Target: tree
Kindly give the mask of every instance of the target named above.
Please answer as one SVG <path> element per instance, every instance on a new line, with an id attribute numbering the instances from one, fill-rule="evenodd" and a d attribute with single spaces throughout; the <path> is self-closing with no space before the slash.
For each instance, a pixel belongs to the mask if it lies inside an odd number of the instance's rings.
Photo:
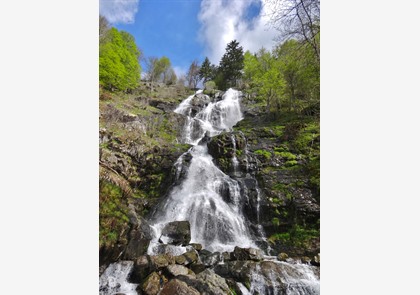
<path id="1" fill-rule="evenodd" d="M 99 80 L 101 85 L 106 88 L 112 90 L 122 90 L 126 91 L 137 87 L 140 76 L 141 67 L 138 61 L 140 54 L 138 50 L 133 37 L 128 33 L 124 32 L 120 32 L 115 28 L 111 28 L 107 33 L 106 41 L 100 45 L 99 60 Z"/>
<path id="2" fill-rule="evenodd" d="M 168 85 L 175 85 L 177 81 L 177 77 L 175 72 L 173 68 L 171 67 L 169 67 L 166 71 L 164 76 L 164 80 L 163 82 Z"/>
<path id="3" fill-rule="evenodd" d="M 160 58 L 160 59 L 156 57 L 150 57 L 146 60 L 147 76 L 149 81 L 152 82 L 163 82 L 167 81 L 167 77 L 169 68 L 171 67 L 171 64 L 170 59 L 164 56 Z"/>
<path id="4" fill-rule="evenodd" d="M 102 44 L 106 39 L 107 34 L 110 28 L 109 22 L 108 21 L 104 16 L 100 15 L 99 18 L 99 43 Z"/>
<path id="5" fill-rule="evenodd" d="M 294 38 L 300 41 L 305 41 L 304 45 L 309 45 L 312 49 L 319 63 L 320 60 L 320 44 L 319 40 L 320 34 L 320 0 L 268 0 L 269 7 L 271 7 L 270 17 L 271 23 L 280 33 L 280 38 L 284 41 Z"/>
<path id="6" fill-rule="evenodd" d="M 214 74 L 215 68 L 215 66 L 211 64 L 208 58 L 206 57 L 200 68 L 199 75 L 201 80 L 202 78 L 203 80 L 203 84 L 212 79 L 214 79 L 215 73 Z"/>
<path id="7" fill-rule="evenodd" d="M 226 85 L 222 85 L 225 86 L 232 87 L 237 85 L 238 81 L 242 75 L 242 70 L 244 66 L 244 62 L 243 49 L 235 39 L 227 45 L 225 54 L 223 55 L 219 65 L 219 78 L 216 80 L 220 81 L 221 78 L 225 81 Z M 220 78 L 220 72 L 222 75 Z M 223 89 L 224 87 L 220 87 Z"/>
<path id="8" fill-rule="evenodd" d="M 249 90 L 257 95 L 258 99 L 266 102 L 266 108 L 267 112 L 274 111 L 277 113 L 280 112 L 281 102 L 281 95 L 285 84 L 278 65 L 278 60 L 268 51 L 263 48 L 258 51 L 258 54 L 251 54 L 248 50 L 244 56 L 244 78 Z"/>
<path id="9" fill-rule="evenodd" d="M 192 89 L 194 89 L 198 86 L 197 85 L 201 78 L 200 77 L 200 67 L 198 64 L 197 60 L 194 60 L 191 64 L 187 73 L 187 77 L 188 87 Z"/>

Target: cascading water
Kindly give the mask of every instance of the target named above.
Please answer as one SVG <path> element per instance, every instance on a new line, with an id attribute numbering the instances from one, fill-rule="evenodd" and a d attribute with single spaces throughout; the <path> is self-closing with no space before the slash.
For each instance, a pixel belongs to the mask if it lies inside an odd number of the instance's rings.
<path id="1" fill-rule="evenodd" d="M 251 180 L 248 152 L 245 145 L 245 173 L 241 173 L 236 155 L 236 139 L 233 133 L 231 138 L 234 151 L 232 158 L 233 172 L 234 179 L 222 172 L 213 162 L 207 148 L 207 137 L 215 136 L 224 131 L 230 131 L 235 124 L 242 119 L 242 115 L 239 102 L 240 92 L 229 88 L 220 101 L 213 102 L 200 91 L 184 100 L 175 111 L 186 117 L 182 141 L 192 145 L 189 151 L 180 156 L 174 166 L 176 185 L 170 192 L 165 202 L 153 216 L 150 221 L 155 235 L 148 249 L 148 255 L 160 254 L 159 239 L 163 228 L 168 222 L 189 220 L 191 227 L 191 243 L 201 243 L 204 249 L 214 252 L 233 251 L 235 246 L 256 248 L 257 238 L 266 240 L 260 221 L 260 206 L 261 192 L 255 180 L 256 203 L 257 237 L 251 235 L 242 211 L 244 203 L 252 198 L 241 176 Z M 275 295 L 279 294 L 294 295 L 316 295 L 320 294 L 319 269 L 313 266 L 292 261 L 279 263 L 274 256 L 264 256 L 264 261 L 256 263 L 249 270 L 250 280 L 246 283 L 236 282 L 243 295 Z M 127 279 L 133 267 L 133 261 L 120 261 L 109 265 L 100 278 L 100 295 L 122 294 L 131 295 L 137 294 L 136 289 L 138 285 L 129 283 Z M 169 245 L 165 250 L 174 255 L 179 255 L 190 249 L 190 246 L 185 247 Z M 270 253 L 270 246 L 264 248 Z M 189 162 L 188 168 L 184 162 Z"/>
<path id="2" fill-rule="evenodd" d="M 127 282 L 127 278 L 133 266 L 133 261 L 121 261 L 114 263 L 110 264 L 101 276 L 99 282 L 99 294 L 101 295 L 118 294 L 135 295 L 139 294 L 136 291 L 137 284 L 132 284 Z"/>
<path id="3" fill-rule="evenodd" d="M 240 92 L 230 88 L 218 102 L 211 102 L 209 97 L 198 92 L 205 104 L 202 104 L 200 109 L 193 114 L 195 96 L 193 95 L 184 100 L 175 111 L 186 116 L 187 120 L 184 128 L 183 141 L 194 146 L 188 152 L 192 157 L 183 182 L 172 189 L 166 202 L 155 215 L 151 222 L 155 232 L 155 237 L 150 244 L 148 253 L 153 254 L 157 253 L 160 233 L 165 224 L 172 221 L 189 220 L 191 227 L 191 242 L 202 244 L 204 248 L 210 251 L 233 251 L 234 247 L 238 245 L 245 247 L 256 247 L 252 240 L 241 209 L 242 204 L 239 183 L 221 171 L 214 163 L 208 152 L 206 143 L 201 140 L 207 136 L 211 137 L 217 135 L 224 131 L 230 131 L 233 126 L 243 118 L 240 106 Z M 177 165 L 178 177 L 181 172 L 181 159 Z M 229 200 L 225 200 L 227 194 Z"/>
<path id="4" fill-rule="evenodd" d="M 320 284 L 318 270 L 316 267 L 307 264 L 272 261 L 276 266 L 275 268 L 263 267 L 259 264 L 256 265 L 254 270 L 251 272 L 250 287 L 250 294 L 282 295 L 316 295 L 320 294 Z"/>

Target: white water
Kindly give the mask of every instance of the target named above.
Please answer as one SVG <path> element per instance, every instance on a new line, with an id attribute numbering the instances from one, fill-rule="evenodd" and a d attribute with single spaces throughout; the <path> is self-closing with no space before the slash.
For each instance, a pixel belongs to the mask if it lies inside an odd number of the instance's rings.
<path id="1" fill-rule="evenodd" d="M 256 247 L 252 240 L 243 215 L 241 211 L 242 198 L 238 182 L 224 173 L 213 163 L 213 159 L 208 153 L 206 144 L 198 144 L 206 135 L 211 137 L 219 134 L 223 131 L 230 131 L 233 126 L 243 118 L 240 108 L 240 92 L 229 89 L 218 102 L 211 102 L 209 97 L 205 97 L 207 104 L 192 117 L 192 112 L 194 96 L 186 98 L 175 111 L 187 117 L 183 138 L 184 142 L 194 145 L 189 152 L 192 158 L 183 182 L 171 191 L 166 202 L 153 219 L 152 226 L 155 232 L 155 236 L 148 249 L 148 254 L 156 254 L 161 231 L 165 224 L 172 221 L 178 221 L 189 220 L 191 227 L 191 243 L 201 243 L 204 248 L 210 251 L 233 251 L 235 246 L 248 247 Z M 176 165 L 178 178 L 182 167 L 182 155 Z M 225 196 L 228 195 L 228 200 L 223 199 L 223 191 Z"/>
<path id="2" fill-rule="evenodd" d="M 250 294 L 256 294 L 279 295 L 281 294 L 290 295 L 320 295 L 320 281 L 318 275 L 316 274 L 317 268 L 308 264 L 273 261 L 275 263 L 279 266 L 279 272 L 272 270 L 267 270 L 263 273 L 261 266 L 257 263 L 255 270 L 251 273 L 250 288 Z"/>
<path id="3" fill-rule="evenodd" d="M 109 295 L 121 293 L 128 295 L 135 295 L 139 294 L 135 290 L 138 285 L 136 284 L 132 284 L 127 282 L 127 278 L 133 266 L 134 262 L 132 261 L 119 261 L 121 262 L 111 263 L 100 277 L 99 286 L 100 291 L 99 292 L 100 295 Z"/>

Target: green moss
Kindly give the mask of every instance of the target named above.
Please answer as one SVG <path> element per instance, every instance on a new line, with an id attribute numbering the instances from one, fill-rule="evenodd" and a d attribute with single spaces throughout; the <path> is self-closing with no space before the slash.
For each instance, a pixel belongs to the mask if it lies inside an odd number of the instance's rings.
<path id="1" fill-rule="evenodd" d="M 306 247 L 311 239 L 319 237 L 319 230 L 315 229 L 307 229 L 302 227 L 298 225 L 294 225 L 288 232 L 278 233 L 270 236 L 268 240 L 272 243 L 279 241 L 284 244 L 292 246 L 302 247 Z"/>
<path id="2" fill-rule="evenodd" d="M 119 233 L 123 230 L 126 224 L 129 220 L 127 216 L 126 207 L 122 201 L 122 197 L 123 193 L 121 188 L 109 182 L 102 180 L 100 183 L 100 188 L 99 216 L 100 224 L 99 232 L 100 246 L 113 244 L 117 241 Z"/>
<path id="3" fill-rule="evenodd" d="M 283 158 L 289 161 L 290 160 L 296 160 L 296 155 L 292 154 L 294 153 L 286 152 L 279 152 L 275 151 L 274 153 L 275 155 Z"/>
<path id="4" fill-rule="evenodd" d="M 272 220 L 273 226 L 274 224 L 277 228 L 279 226 L 280 222 L 278 218 L 276 217 L 275 216 Z"/>
<path id="5" fill-rule="evenodd" d="M 257 155 L 261 155 L 265 157 L 267 160 L 271 159 L 272 154 L 269 151 L 265 150 L 256 150 L 254 153 Z"/>
<path id="6" fill-rule="evenodd" d="M 273 186 L 273 188 L 274 190 L 279 191 L 283 193 L 287 199 L 291 200 L 293 198 L 293 194 L 290 190 L 291 187 L 293 187 L 293 184 L 291 184 L 287 185 L 282 183 L 278 183 Z"/>
<path id="7" fill-rule="evenodd" d="M 284 166 L 290 168 L 288 167 L 292 167 L 298 164 L 299 163 L 295 160 L 289 160 L 291 161 L 286 161 L 284 164 Z"/>

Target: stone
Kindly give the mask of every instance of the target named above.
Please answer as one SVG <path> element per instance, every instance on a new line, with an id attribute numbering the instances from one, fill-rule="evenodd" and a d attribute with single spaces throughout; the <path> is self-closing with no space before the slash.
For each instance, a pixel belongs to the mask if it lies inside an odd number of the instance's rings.
<path id="1" fill-rule="evenodd" d="M 285 262 L 287 260 L 288 256 L 287 254 L 282 252 L 283 253 L 280 253 L 277 257 L 278 260 L 281 261 Z"/>
<path id="2" fill-rule="evenodd" d="M 186 246 L 188 245 L 191 239 L 190 225 L 189 221 L 176 221 L 172 222 L 168 222 L 162 230 L 162 234 L 160 238 L 160 241 L 165 244 L 179 245 Z"/>
<path id="3" fill-rule="evenodd" d="M 235 260 L 250 260 L 259 261 L 263 259 L 263 253 L 261 250 L 253 248 L 241 248 L 236 246 L 233 253 L 233 258 L 234 256 Z"/>
<path id="4" fill-rule="evenodd" d="M 215 252 L 207 255 L 199 255 L 200 257 L 200 259 L 205 266 L 210 267 L 208 266 L 213 266 L 223 261 L 223 257 L 221 253 L 219 252 Z"/>
<path id="5" fill-rule="evenodd" d="M 148 276 L 142 285 L 141 291 L 142 290 L 144 294 L 149 295 L 156 295 L 159 293 L 161 286 L 161 279 L 159 275 L 155 271 Z"/>
<path id="6" fill-rule="evenodd" d="M 152 266 L 156 269 L 160 269 L 165 267 L 171 264 L 175 264 L 175 259 L 172 255 L 168 254 L 159 254 L 161 255 L 150 256 Z"/>
<path id="7" fill-rule="evenodd" d="M 182 254 L 186 259 L 189 265 L 190 264 L 198 261 L 198 255 L 196 251 L 195 250 L 191 250 L 187 252 L 183 254 Z"/>
<path id="8" fill-rule="evenodd" d="M 192 243 L 188 245 L 192 246 L 196 251 L 201 251 L 202 249 L 202 245 L 198 243 Z"/>
<path id="9" fill-rule="evenodd" d="M 316 266 L 320 266 L 320 253 L 318 253 L 318 254 L 314 256 L 310 262 L 310 264 Z"/>
<path id="10" fill-rule="evenodd" d="M 188 263 L 188 262 L 185 256 L 184 255 L 180 255 L 178 256 L 173 257 L 175 258 L 175 260 L 176 264 L 183 265 L 187 265 Z"/>
<path id="11" fill-rule="evenodd" d="M 190 286 L 189 286 L 184 282 L 177 279 L 173 279 L 166 284 L 164 286 L 160 293 L 160 295 L 200 295 L 200 293 L 194 288 Z"/>
<path id="12" fill-rule="evenodd" d="M 193 278 L 195 278 L 196 277 L 194 272 L 186 267 L 181 265 L 176 265 L 176 264 L 174 265 L 169 265 L 164 269 L 165 275 L 166 273 L 169 278 L 175 277 L 179 275 L 183 275 L 190 276 Z"/>
<path id="13" fill-rule="evenodd" d="M 152 270 L 151 264 L 150 262 L 150 258 L 148 255 L 144 255 L 137 258 L 134 263 L 133 269 L 128 280 L 129 282 L 134 283 L 140 283 Z"/>
<path id="14" fill-rule="evenodd" d="M 124 260 L 134 260 L 138 257 L 146 254 L 151 240 L 152 240 L 152 236 L 151 229 L 147 222 L 142 218 L 135 220 L 137 224 L 137 228 L 130 231 L 128 240 L 128 244 L 124 254 Z M 134 219 L 134 216 L 131 218 Z"/>
<path id="15" fill-rule="evenodd" d="M 204 264 L 200 263 L 194 263 L 190 265 L 189 264 L 190 269 L 196 274 L 198 274 L 205 270 L 206 268 Z"/>

